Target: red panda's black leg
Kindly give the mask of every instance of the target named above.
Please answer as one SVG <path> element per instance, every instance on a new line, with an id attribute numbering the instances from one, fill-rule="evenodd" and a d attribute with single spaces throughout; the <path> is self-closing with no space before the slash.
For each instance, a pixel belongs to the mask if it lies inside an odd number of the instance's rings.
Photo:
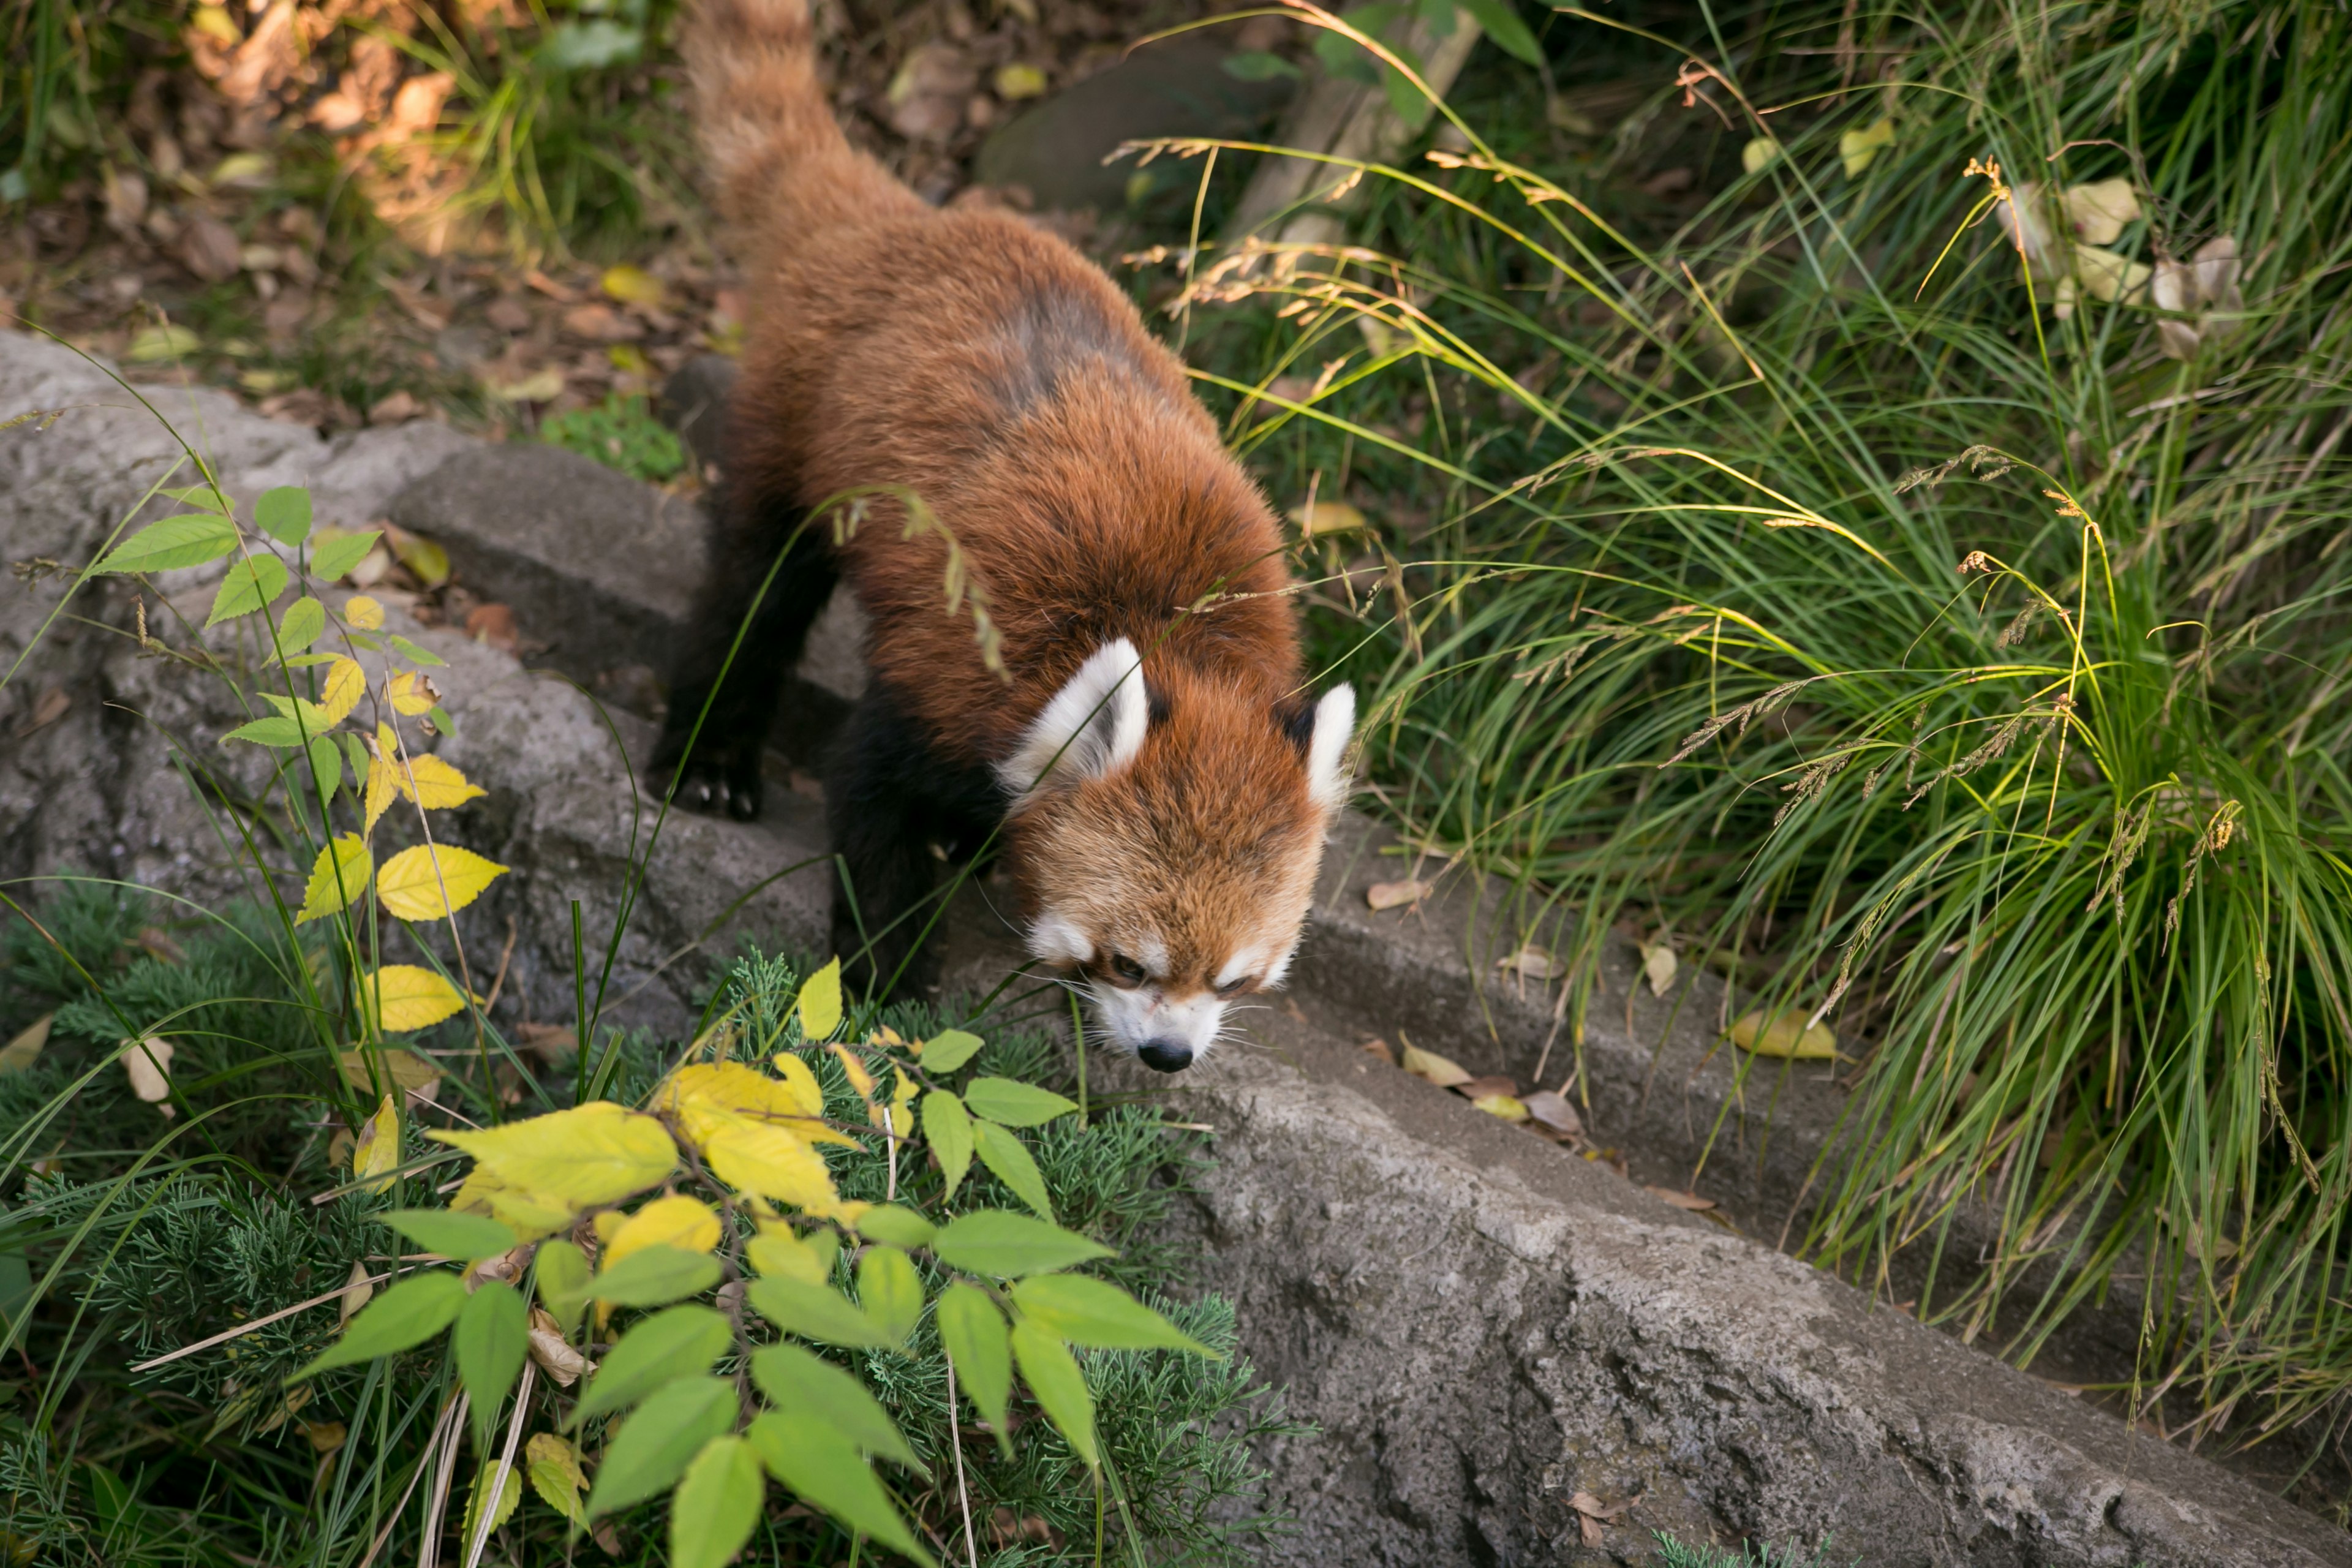
<path id="1" fill-rule="evenodd" d="M 961 769 L 940 761 L 886 688 L 877 681 L 859 701 L 835 747 L 825 782 L 828 824 L 843 882 L 833 898 L 832 939 L 853 988 L 863 994 L 921 994 L 937 981 L 939 971 L 936 916 L 940 897 L 941 854 L 971 853 L 1002 816 L 1004 797 L 985 770 Z"/>
<path id="2" fill-rule="evenodd" d="M 761 755 L 784 679 L 798 658 L 808 631 L 831 595 L 837 575 L 819 531 L 806 526 L 806 510 L 787 501 L 721 492 L 711 528 L 710 570 L 688 626 L 687 644 L 673 672 L 668 707 L 653 772 L 659 782 L 677 774 L 676 801 L 685 807 L 751 819 L 761 809 Z"/>

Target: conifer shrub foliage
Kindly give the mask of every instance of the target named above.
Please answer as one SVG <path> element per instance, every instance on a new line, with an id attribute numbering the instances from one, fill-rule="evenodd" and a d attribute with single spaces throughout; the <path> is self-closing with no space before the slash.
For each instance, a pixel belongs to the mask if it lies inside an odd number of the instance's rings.
<path id="1" fill-rule="evenodd" d="M 157 490 L 187 510 L 111 542 L 72 584 L 131 578 L 142 650 L 230 684 L 251 718 L 212 748 L 172 741 L 237 850 L 254 898 L 218 910 L 91 878 L 0 898 L 0 1563 L 502 1562 L 823 1563 L 879 1555 L 922 1563 L 1237 1562 L 1274 1522 L 1256 1514 L 1252 1440 L 1293 1428 L 1234 1350 L 1234 1312 L 1215 1298 L 1181 1302 L 1178 1258 L 1150 1237 L 1200 1156 L 1154 1110 L 1066 1099 L 1054 1043 L 998 1016 L 848 1005 L 837 973 L 748 954 L 726 972 L 686 1044 L 596 1027 L 593 953 L 583 952 L 574 1047 L 552 1061 L 519 1051 L 486 1014 L 458 917 L 508 868 L 447 842 L 426 814 L 461 811 L 483 792 L 431 749 L 453 726 L 426 648 L 385 628 L 380 604 L 331 589 L 376 537 L 313 530 L 308 494 L 289 487 L 240 504 L 190 450 L 201 484 Z M 145 615 L 148 574 L 228 560 L 203 626 Z"/>

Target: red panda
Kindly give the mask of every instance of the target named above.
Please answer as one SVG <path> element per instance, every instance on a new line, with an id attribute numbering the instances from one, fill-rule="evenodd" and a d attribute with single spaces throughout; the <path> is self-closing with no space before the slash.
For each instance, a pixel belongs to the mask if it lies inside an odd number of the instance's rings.
<path id="1" fill-rule="evenodd" d="M 838 574 L 868 611 L 870 682 L 826 773 L 828 820 L 844 874 L 835 891 L 834 942 L 875 984 L 927 980 L 936 966 L 920 946 L 939 875 L 932 844 L 1001 844 L 1033 953 L 1089 991 L 1108 1037 L 1160 1071 L 1181 1069 L 1211 1048 L 1233 997 L 1281 983 L 1300 938 L 1328 827 L 1349 791 L 1354 697 L 1346 685 L 1307 697 L 1279 523 L 1191 392 L 1182 368 L 1106 276 L 1066 244 L 998 211 L 932 209 L 845 140 L 820 89 L 806 0 L 700 0 L 684 37 L 701 145 L 748 279 L 750 331 L 729 413 L 710 575 L 677 672 L 657 768 L 688 807 L 756 815 L 767 715 Z M 946 609 L 950 548 L 993 618 L 1003 670 L 988 668 L 970 615 Z M 857 489 L 870 505 L 847 535 L 811 510 Z M 906 508 L 877 487 L 914 492 L 945 527 L 908 529 Z"/>

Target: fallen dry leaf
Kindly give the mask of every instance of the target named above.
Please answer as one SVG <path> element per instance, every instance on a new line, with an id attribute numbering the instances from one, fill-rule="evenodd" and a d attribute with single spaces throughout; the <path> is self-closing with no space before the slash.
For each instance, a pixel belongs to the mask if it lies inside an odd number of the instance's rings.
<path id="1" fill-rule="evenodd" d="M 187 224 L 181 232 L 175 250 L 179 258 L 188 270 L 205 282 L 220 282 L 236 276 L 241 268 L 241 247 L 234 230 L 215 217 L 201 216 Z"/>
<path id="2" fill-rule="evenodd" d="M 71 695 L 61 687 L 49 687 L 39 695 L 26 722 L 17 729 L 16 733 L 19 738 L 31 734 L 61 718 L 71 706 Z"/>
<path id="3" fill-rule="evenodd" d="M 1639 1503 L 1639 1496 L 1613 1504 L 1605 1504 L 1591 1493 L 1580 1490 L 1571 1496 L 1570 1505 L 1579 1517 L 1583 1545 L 1598 1549 L 1602 1541 L 1602 1526 L 1615 1522 Z"/>
<path id="4" fill-rule="evenodd" d="M 593 1367 L 583 1354 L 567 1342 L 557 1321 L 542 1308 L 532 1307 L 528 1332 L 530 1353 L 544 1373 L 560 1386 L 570 1387 Z"/>
<path id="5" fill-rule="evenodd" d="M 5 1047 L 0 1047 L 0 1073 L 21 1071 L 31 1067 L 44 1049 L 55 1015 L 51 1013 L 42 1016 L 16 1035 Z"/>
<path id="6" fill-rule="evenodd" d="M 567 1059 L 577 1052 L 574 1029 L 546 1023 L 524 1023 L 518 1027 L 517 1035 L 521 1044 L 551 1064 L 561 1059 Z"/>
<path id="7" fill-rule="evenodd" d="M 1656 943 L 1642 947 L 1641 952 L 1643 971 L 1654 994 L 1662 997 L 1672 986 L 1675 978 L 1678 965 L 1675 952 L 1670 943 L 1662 941 Z"/>
<path id="8" fill-rule="evenodd" d="M 466 616 L 465 631 L 474 640 L 509 653 L 518 652 L 520 641 L 519 628 L 513 610 L 502 602 L 479 605 Z"/>
<path id="9" fill-rule="evenodd" d="M 352 1317 L 368 1303 L 374 1292 L 374 1287 L 370 1281 L 370 1271 L 362 1261 L 353 1263 L 344 1290 L 338 1296 L 339 1325 L 347 1324 Z"/>
<path id="10" fill-rule="evenodd" d="M 1526 978 L 1543 980 L 1553 977 L 1559 970 L 1551 955 L 1530 944 L 1496 962 L 1496 967 Z"/>
<path id="11" fill-rule="evenodd" d="M 562 394 L 565 379 L 561 372 L 552 368 L 546 368 L 531 374 L 509 379 L 498 379 L 486 375 L 482 380 L 483 390 L 492 397 L 500 401 L 517 403 L 550 401 Z"/>
<path id="12" fill-rule="evenodd" d="M 1399 1063 L 1408 1072 L 1443 1089 L 1469 1081 L 1472 1076 L 1456 1063 L 1440 1055 L 1413 1047 L 1408 1042 L 1404 1045 Z"/>
<path id="13" fill-rule="evenodd" d="M 967 104 L 979 82 L 978 70 L 961 50 L 946 43 L 931 43 L 912 50 L 886 89 L 887 120 L 892 129 L 911 141 L 944 142 L 962 128 Z"/>
<path id="14" fill-rule="evenodd" d="M 176 1047 L 169 1039 L 152 1037 L 123 1041 L 124 1052 L 122 1059 L 132 1091 L 140 1100 L 156 1104 L 168 1099 L 170 1092 L 169 1069 Z"/>
<path id="15" fill-rule="evenodd" d="M 409 1096 L 428 1100 L 432 1100 L 442 1075 L 440 1068 L 428 1059 L 404 1048 L 386 1048 L 376 1052 L 382 1069 L 393 1085 Z M 355 1089 L 367 1089 L 372 1088 L 367 1054 L 358 1050 L 345 1050 L 340 1057 L 344 1079 Z"/>
<path id="16" fill-rule="evenodd" d="M 1574 1107 L 1559 1093 L 1550 1090 L 1539 1090 L 1525 1097 L 1525 1104 L 1532 1119 L 1543 1126 L 1566 1136 L 1581 1138 L 1584 1132 L 1580 1117 Z"/>
<path id="17" fill-rule="evenodd" d="M 425 413 L 425 405 L 411 393 L 405 390 L 398 390 L 379 400 L 368 411 L 369 424 L 376 426 L 394 425 L 415 419 Z"/>
<path id="18" fill-rule="evenodd" d="M 1644 1190 L 1676 1207 L 1693 1212 L 1704 1212 L 1718 1206 L 1715 1200 L 1703 1198 L 1693 1192 L 1681 1192 L 1656 1185 L 1645 1185 Z"/>
<path id="19" fill-rule="evenodd" d="M 1475 1108 L 1510 1122 L 1522 1122 L 1529 1120 L 1530 1113 L 1526 1104 L 1513 1094 L 1496 1092 L 1476 1097 L 1471 1101 Z"/>
<path id="20" fill-rule="evenodd" d="M 1366 527 L 1368 520 L 1360 509 L 1346 502 L 1325 500 L 1318 500 L 1293 512 L 1291 519 L 1298 524 L 1304 536 L 1311 538 L 1360 531 Z"/>
<path id="21" fill-rule="evenodd" d="M 1808 1023 L 1808 1015 L 1801 1009 L 1782 1008 L 1768 1016 L 1759 1009 L 1740 1016 L 1728 1031 L 1734 1044 L 1754 1055 L 1791 1059 L 1832 1059 L 1837 1057 L 1835 1034 L 1825 1025 L 1818 1022 Z"/>
<path id="22" fill-rule="evenodd" d="M 1425 898 L 1433 889 L 1431 884 L 1416 880 L 1402 880 L 1372 884 L 1367 890 L 1366 900 L 1371 910 L 1380 911 L 1412 905 Z"/>
<path id="23" fill-rule="evenodd" d="M 1358 1043 L 1358 1049 L 1392 1066 L 1396 1065 L 1396 1056 L 1384 1039 L 1375 1037 Z"/>
<path id="24" fill-rule="evenodd" d="M 1482 1075 L 1452 1086 L 1456 1091 L 1474 1100 L 1491 1095 L 1503 1095 L 1517 1096 L 1517 1085 L 1515 1079 L 1504 1075 Z"/>

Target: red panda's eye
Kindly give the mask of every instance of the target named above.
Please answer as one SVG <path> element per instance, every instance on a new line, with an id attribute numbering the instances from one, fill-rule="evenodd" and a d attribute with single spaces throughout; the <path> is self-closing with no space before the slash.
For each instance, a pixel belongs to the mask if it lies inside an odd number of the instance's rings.
<path id="1" fill-rule="evenodd" d="M 1217 986 L 1216 991 L 1220 996 L 1230 996 L 1241 992 L 1252 984 L 1252 977 L 1244 975 Z"/>
<path id="2" fill-rule="evenodd" d="M 1129 985 L 1141 984 L 1148 976 L 1142 966 L 1122 954 L 1114 954 L 1111 961 L 1111 966 L 1116 977 Z"/>

